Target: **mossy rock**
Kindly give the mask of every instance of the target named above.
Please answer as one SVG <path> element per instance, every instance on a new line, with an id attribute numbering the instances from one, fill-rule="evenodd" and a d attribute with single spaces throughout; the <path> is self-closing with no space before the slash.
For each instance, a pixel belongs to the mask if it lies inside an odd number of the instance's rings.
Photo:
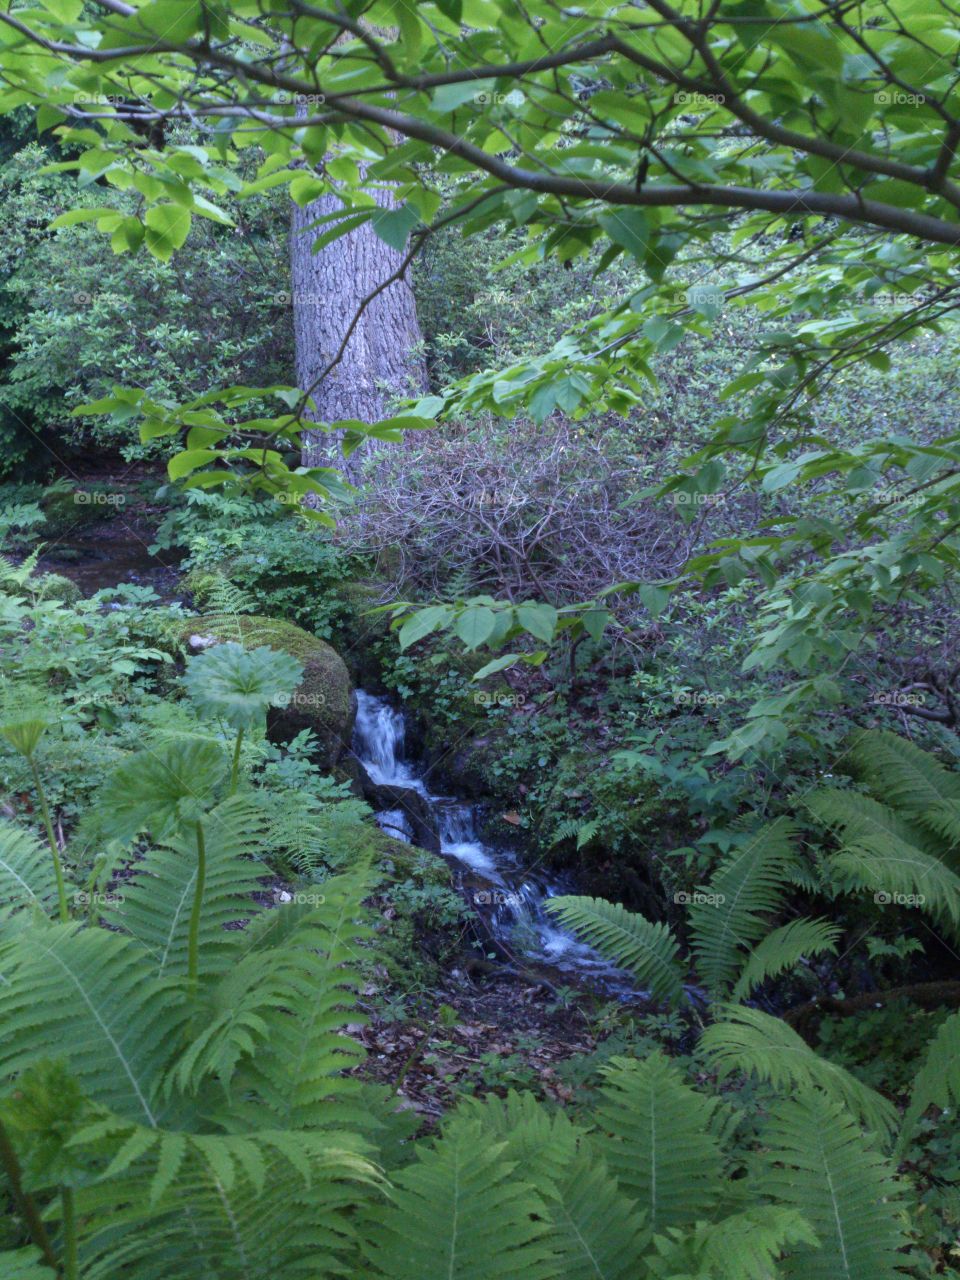
<path id="1" fill-rule="evenodd" d="M 304 666 L 304 677 L 285 707 L 272 709 L 267 723 L 270 736 L 284 741 L 305 729 L 311 730 L 318 740 L 323 764 L 331 768 L 350 743 L 356 705 L 349 673 L 341 657 L 330 645 L 290 622 L 252 615 L 233 616 L 203 616 L 191 619 L 185 631 L 188 647 L 197 652 L 205 646 L 190 643 L 193 637 L 239 642 L 249 649 L 265 645 L 291 655 Z"/>
<path id="2" fill-rule="evenodd" d="M 47 573 L 35 579 L 30 583 L 31 589 L 41 594 L 43 599 L 57 600 L 67 604 L 74 604 L 81 598 L 82 593 L 78 585 L 66 576 L 54 573 Z"/>
<path id="3" fill-rule="evenodd" d="M 385 586 L 381 583 L 352 580 L 338 584 L 333 594 L 339 606 L 333 620 L 334 638 L 355 679 L 362 684 L 378 684 L 380 676 L 380 660 L 375 647 L 389 635 L 391 616 L 386 612 L 370 616 L 370 611 L 384 603 Z"/>

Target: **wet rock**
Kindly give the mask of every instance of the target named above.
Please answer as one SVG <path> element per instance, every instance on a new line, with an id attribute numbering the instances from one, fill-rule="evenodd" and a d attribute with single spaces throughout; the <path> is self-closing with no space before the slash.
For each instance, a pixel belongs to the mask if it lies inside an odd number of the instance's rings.
<path id="1" fill-rule="evenodd" d="M 237 641 L 249 649 L 265 645 L 291 655 L 305 667 L 303 679 L 285 706 L 271 709 L 268 718 L 268 733 L 272 740 L 285 741 L 305 729 L 311 730 L 317 739 L 321 763 L 331 768 L 349 747 L 355 713 L 355 701 L 349 674 L 341 657 L 330 645 L 294 624 L 281 620 L 249 615 L 219 616 L 192 618 L 185 632 L 192 650 L 198 653 L 211 642 Z"/>
<path id="2" fill-rule="evenodd" d="M 429 803 L 415 788 L 374 783 L 367 774 L 367 790 L 364 796 L 376 811 L 400 809 L 412 829 L 412 843 L 435 854 L 440 852 L 439 836 L 433 820 Z"/>

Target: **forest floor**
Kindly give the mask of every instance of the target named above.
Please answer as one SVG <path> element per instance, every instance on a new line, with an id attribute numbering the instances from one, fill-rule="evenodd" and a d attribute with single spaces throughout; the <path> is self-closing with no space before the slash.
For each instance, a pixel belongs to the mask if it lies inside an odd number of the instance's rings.
<path id="1" fill-rule="evenodd" d="M 562 1078 L 561 1064 L 567 1059 L 593 1052 L 608 1031 L 592 1024 L 576 1002 L 559 1003 L 539 984 L 532 985 L 506 970 L 472 979 L 458 968 L 444 975 L 437 987 L 419 1000 L 418 1016 L 395 1020 L 373 1011 L 369 1024 L 354 1030 L 370 1054 L 358 1073 L 396 1088 L 405 1106 L 417 1111 L 429 1122 L 442 1115 L 457 1093 L 477 1094 L 526 1087 L 564 1104 L 574 1093 Z"/>

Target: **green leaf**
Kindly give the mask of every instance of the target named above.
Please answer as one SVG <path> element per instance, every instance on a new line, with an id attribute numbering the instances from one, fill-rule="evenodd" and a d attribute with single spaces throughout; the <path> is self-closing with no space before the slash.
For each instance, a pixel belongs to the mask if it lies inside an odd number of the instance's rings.
<path id="1" fill-rule="evenodd" d="M 639 598 L 654 618 L 658 617 L 669 604 L 671 592 L 666 588 L 646 584 L 639 587 L 637 591 Z"/>
<path id="2" fill-rule="evenodd" d="M 547 643 L 552 643 L 555 634 L 558 618 L 557 610 L 548 604 L 542 603 L 524 603 L 516 606 L 515 613 L 517 623 L 533 636 Z"/>
<path id="3" fill-rule="evenodd" d="M 189 210 L 172 202 L 151 206 L 145 217 L 146 230 L 145 237 L 148 250 L 161 261 L 169 261 L 174 251 L 183 245 L 189 233 L 191 224 L 191 215 Z"/>
<path id="4" fill-rule="evenodd" d="M 466 609 L 458 616 L 454 625 L 455 634 L 472 650 L 483 644 L 494 632 L 496 625 L 496 614 L 487 606 L 475 606 Z"/>
<path id="5" fill-rule="evenodd" d="M 611 240 L 627 249 L 639 260 L 643 261 L 649 249 L 650 223 L 648 218 L 642 210 L 626 207 L 601 216 L 598 220 L 600 225 Z"/>
<path id="6" fill-rule="evenodd" d="M 405 620 L 399 630 L 398 636 L 400 647 L 402 651 L 444 626 L 451 618 L 453 611 L 448 605 L 429 606 L 429 607 L 416 611 Z"/>
<path id="7" fill-rule="evenodd" d="M 398 252 L 404 252 L 410 232 L 420 221 L 419 213 L 412 205 L 406 204 L 397 209 L 382 210 L 373 215 L 371 223 L 378 237 Z"/>

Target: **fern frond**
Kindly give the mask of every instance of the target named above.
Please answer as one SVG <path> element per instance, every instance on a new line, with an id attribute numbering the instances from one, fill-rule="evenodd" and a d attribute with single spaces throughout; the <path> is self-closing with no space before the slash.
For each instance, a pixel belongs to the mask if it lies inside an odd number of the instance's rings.
<path id="1" fill-rule="evenodd" d="M 649 1274 L 656 1277 L 707 1277 L 711 1280 L 769 1280 L 777 1274 L 777 1261 L 786 1250 L 798 1245 L 815 1245 L 819 1242 L 813 1230 L 797 1210 L 781 1205 L 759 1204 L 715 1222 L 699 1222 L 695 1227 L 673 1228 L 656 1240 L 659 1256 L 648 1260 Z"/>
<path id="2" fill-rule="evenodd" d="M 502 1158 L 513 1166 L 543 1199 L 552 1220 L 552 1241 L 557 1251 L 557 1274 L 568 1280 L 632 1280 L 649 1239 L 641 1211 L 622 1192 L 584 1130 L 572 1123 L 565 1113 L 540 1103 L 532 1094 L 510 1091 L 505 1098 L 465 1099 L 443 1128 L 448 1135 L 458 1127 L 478 1125 L 493 1139 L 504 1144 Z"/>
<path id="3" fill-rule="evenodd" d="M 430 1147 L 420 1146 L 416 1162 L 396 1175 L 391 1202 L 372 1229 L 369 1255 L 377 1274 L 393 1280 L 424 1280 L 428 1277 L 442 1277 L 446 1280 L 550 1280 L 557 1276 L 547 1210 L 544 1202 L 503 1156 L 504 1146 L 477 1124 L 461 1124 Z"/>
<path id="4" fill-rule="evenodd" d="M 362 948 L 374 934 L 363 918 L 362 901 L 371 889 L 367 871 L 330 878 L 319 886 L 325 901 L 315 909 L 292 903 L 258 918 L 242 937 L 241 948 L 251 954 L 283 935 L 284 966 L 281 976 L 295 992 L 282 1014 L 271 1019 L 269 1039 L 249 1066 L 243 1082 L 283 1128 L 376 1123 L 378 1118 L 363 1114 L 358 1101 L 364 1093 L 362 1082 L 343 1074 L 365 1057 L 359 1042 L 343 1032 L 348 1024 L 362 1024 L 366 1018 L 355 1009 L 355 995 L 361 981 Z"/>
<path id="5" fill-rule="evenodd" d="M 894 1280 L 906 1260 L 898 1251 L 908 1243 L 898 1221 L 900 1192 L 892 1165 L 868 1146 L 856 1122 L 843 1105 L 810 1088 L 793 1097 L 774 1102 L 763 1136 L 775 1165 L 763 1175 L 767 1192 L 798 1210 L 816 1233 L 818 1245 L 796 1250 L 789 1259 L 788 1274 L 798 1280 Z"/>
<path id="6" fill-rule="evenodd" d="M 918 900 L 916 904 L 955 931 L 960 921 L 960 877 L 943 862 L 943 842 L 889 808 L 866 796 L 827 787 L 811 796 L 806 804 L 819 820 L 839 833 L 844 847 L 825 859 L 824 865 L 835 886 L 845 891 L 869 890 L 877 894 L 910 896 Z"/>
<path id="7" fill-rule="evenodd" d="M 802 918 L 790 922 L 767 935 L 752 951 L 732 992 L 734 999 L 741 1000 L 763 982 L 793 968 L 803 958 L 825 952 L 836 952 L 836 944 L 843 931 L 840 926 L 832 925 L 826 921 Z"/>
<path id="8" fill-rule="evenodd" d="M 156 1125 L 163 1112 L 156 1099 L 157 1083 L 187 1016 L 182 996 L 168 984 L 158 980 L 151 959 L 136 942 L 113 931 L 54 925 L 33 929 L 15 939 L 5 956 L 4 982 L 0 983 L 0 1078 L 9 1079 L 38 1061 L 63 1059 L 86 1095 L 145 1125 Z"/>
<path id="9" fill-rule="evenodd" d="M 351 1219 L 377 1182 L 370 1163 L 354 1151 L 333 1146 L 327 1136 L 268 1131 L 245 1135 L 161 1133 L 147 1146 L 141 1130 L 113 1135 L 120 1148 L 105 1175 L 77 1193 L 82 1273 L 86 1280 L 113 1280 L 121 1274 L 143 1280 L 270 1280 L 281 1275 L 292 1280 L 348 1274 L 347 1258 L 356 1252 L 356 1235 Z"/>
<path id="10" fill-rule="evenodd" d="M 628 969 L 655 999 L 678 1003 L 683 997 L 683 969 L 679 959 L 679 946 L 668 925 L 651 922 L 617 904 L 585 896 L 563 896 L 550 899 L 545 904 L 548 911 L 557 916 L 563 925 L 571 929 L 613 963 Z"/>
<path id="11" fill-rule="evenodd" d="M 929 753 L 917 747 L 907 739 L 885 730 L 863 732 L 849 754 L 857 775 L 866 781 L 871 790 L 924 827 L 955 845 L 960 843 L 960 773 L 947 770 Z"/>
<path id="12" fill-rule="evenodd" d="M 679 1071 L 659 1052 L 641 1061 L 615 1058 L 605 1070 L 605 1082 L 595 1116 L 605 1137 L 594 1140 L 623 1191 L 637 1202 L 652 1233 L 693 1220 L 714 1208 L 723 1191 L 724 1159 L 721 1144 L 727 1119 L 719 1100 L 694 1091 L 684 1081 Z"/>
<path id="13" fill-rule="evenodd" d="M 37 1249 L 31 1247 L 11 1251 L 7 1250 L 0 1251 L 0 1274 L 6 1280 L 52 1280 L 53 1274 Z"/>
<path id="14" fill-rule="evenodd" d="M 258 911 L 252 896 L 261 886 L 256 878 L 267 870 L 252 859 L 263 847 L 265 821 L 260 807 L 244 797 L 235 796 L 219 804 L 204 821 L 207 865 L 200 929 L 201 973 L 219 973 L 232 962 L 235 939 L 231 928 Z M 188 930 L 197 866 L 193 833 L 177 835 L 166 844 L 150 850 L 142 861 L 135 865 L 132 878 L 124 883 L 117 902 L 102 913 L 109 923 L 130 933 L 154 959 L 157 977 L 185 974 L 187 970 Z"/>
<path id="15" fill-rule="evenodd" d="M 750 948 L 768 929 L 767 917 L 776 911 L 781 904 L 788 888 L 786 872 L 794 857 L 791 839 L 797 828 L 783 817 L 759 830 L 744 846 L 726 855 L 710 882 L 707 892 L 689 908 L 689 920 L 698 973 L 712 991 L 722 991 L 733 983 L 744 962 L 744 948 Z"/>
<path id="16" fill-rule="evenodd" d="M 782 1091 L 818 1087 L 831 1099 L 842 1103 L 872 1129 L 889 1134 L 897 1121 L 893 1105 L 841 1067 L 816 1053 L 785 1021 L 751 1007 L 728 1005 L 717 1011 L 721 1019 L 706 1029 L 701 1039 L 701 1047 L 708 1053 L 722 1078 L 737 1071 L 753 1074 Z"/>
<path id="17" fill-rule="evenodd" d="M 946 1019 L 929 1045 L 923 1065 L 914 1078 L 910 1103 L 904 1118 L 897 1144 L 898 1151 L 902 1151 L 914 1131 L 917 1122 L 930 1105 L 935 1105 L 943 1109 L 960 1106 L 960 1011 Z"/>
<path id="18" fill-rule="evenodd" d="M 937 854 L 941 843 L 933 839 L 916 823 L 907 821 L 906 817 L 869 796 L 850 790 L 828 787 L 819 789 L 805 798 L 804 805 L 822 824 L 839 833 L 845 842 L 861 844 L 866 840 L 886 836 L 895 842 L 919 849 L 930 854 Z"/>
<path id="19" fill-rule="evenodd" d="M 10 557 L 0 554 L 0 589 L 6 590 L 13 589 L 20 591 L 24 589 L 35 570 L 44 546 L 41 542 L 18 564 L 13 561 Z"/>
<path id="20" fill-rule="evenodd" d="M 641 1258 L 650 1237 L 643 1216 L 634 1202 L 625 1196 L 601 1159 L 585 1150 L 576 1154 L 568 1164 L 566 1174 L 546 1200 L 553 1228 L 551 1239 L 558 1254 L 556 1274 L 567 1280 L 634 1280 L 640 1272 Z"/>
<path id="21" fill-rule="evenodd" d="M 25 908 L 36 907 L 48 915 L 54 912 L 57 904 L 57 890 L 51 851 L 30 832 L 4 819 L 0 819 L 0 915 L 6 915 Z"/>

